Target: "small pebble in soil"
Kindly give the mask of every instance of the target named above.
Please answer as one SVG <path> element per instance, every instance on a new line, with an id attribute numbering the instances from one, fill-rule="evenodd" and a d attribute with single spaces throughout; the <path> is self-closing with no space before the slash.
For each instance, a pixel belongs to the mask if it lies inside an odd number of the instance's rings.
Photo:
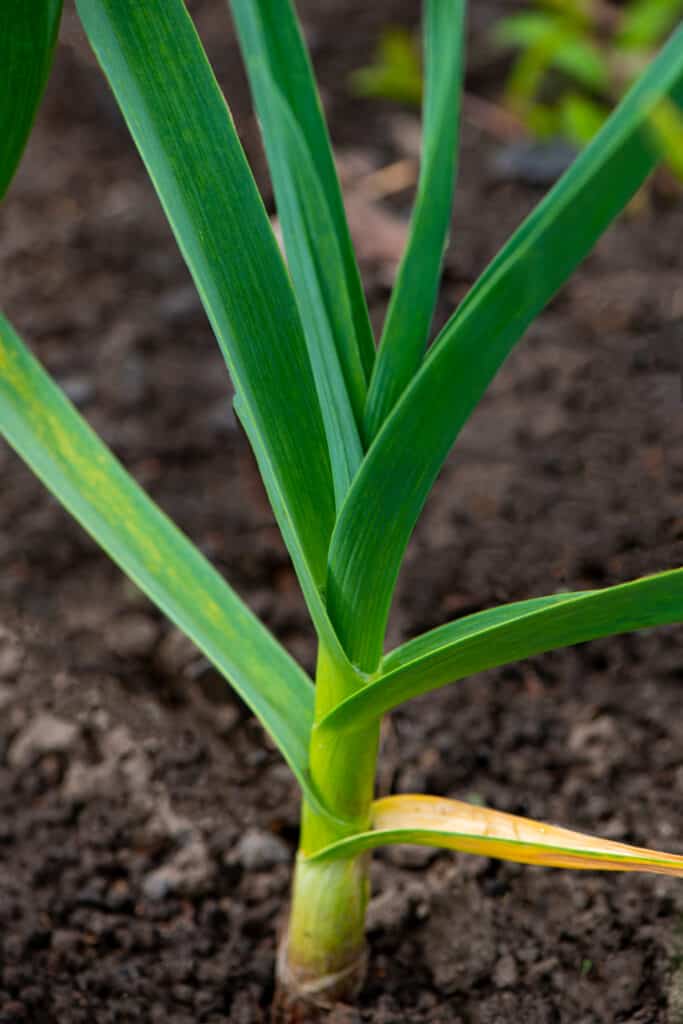
<path id="1" fill-rule="evenodd" d="M 120 657 L 145 657 L 150 653 L 156 642 L 159 632 L 159 626 L 151 617 L 138 613 L 127 613 L 110 624 L 105 634 L 105 638 L 109 649 Z"/>
<path id="2" fill-rule="evenodd" d="M 517 983 L 518 977 L 518 970 L 515 960 L 511 954 L 504 954 L 498 961 L 495 966 L 493 974 L 493 980 L 496 987 L 501 988 L 513 987 Z"/>
<path id="3" fill-rule="evenodd" d="M 89 403 L 94 396 L 95 392 L 93 381 L 90 377 L 84 374 L 73 374 L 60 379 L 61 387 L 68 397 L 77 407 L 81 408 Z"/>
<path id="4" fill-rule="evenodd" d="M 247 830 L 238 842 L 236 846 L 226 857 L 227 865 L 238 864 L 248 871 L 260 871 L 267 870 L 278 864 L 287 863 L 291 860 L 290 850 L 284 841 L 271 833 L 258 829 L 251 828 Z"/>
<path id="5" fill-rule="evenodd" d="M 547 187 L 553 184 L 569 166 L 577 155 L 576 148 L 562 141 L 544 142 L 540 143 L 524 141 L 509 144 L 498 152 L 492 162 L 491 171 L 495 181 L 515 181 L 536 187 Z"/>
<path id="6" fill-rule="evenodd" d="M 197 657 L 197 650 L 190 639 L 178 629 L 171 629 L 163 636 L 156 653 L 156 657 L 162 670 L 173 676 L 179 676 L 185 673 L 187 668 Z"/>
<path id="7" fill-rule="evenodd" d="M 143 891 L 146 897 L 153 900 L 161 900 L 172 894 L 180 894 L 188 896 L 200 895 L 208 890 L 215 877 L 215 865 L 210 857 L 204 841 L 200 837 L 196 836 L 185 844 L 163 865 L 147 875 L 143 883 Z"/>
<path id="8" fill-rule="evenodd" d="M 26 768 L 44 755 L 66 753 L 73 747 L 79 735 L 79 728 L 75 723 L 66 721 L 46 712 L 35 717 L 20 733 L 13 741 L 8 752 L 8 762 L 13 768 Z"/>
<path id="9" fill-rule="evenodd" d="M 387 858 L 395 865 L 399 867 L 417 870 L 421 870 L 433 861 L 438 854 L 438 850 L 424 846 L 412 846 L 399 844 L 399 845 L 389 847 L 386 852 Z"/>

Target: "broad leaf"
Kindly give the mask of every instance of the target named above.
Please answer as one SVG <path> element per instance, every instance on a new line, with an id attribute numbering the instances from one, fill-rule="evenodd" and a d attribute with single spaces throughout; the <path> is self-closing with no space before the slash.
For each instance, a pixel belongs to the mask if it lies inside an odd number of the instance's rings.
<path id="1" fill-rule="evenodd" d="M 462 88 L 466 0 L 425 0 L 425 87 L 423 111 L 423 156 L 409 238 L 392 295 L 369 390 L 365 423 L 365 436 L 368 443 L 374 438 L 386 417 L 413 377 L 422 360 L 437 297 L 443 254 L 450 224 L 457 160 L 458 127 Z"/>
<path id="2" fill-rule="evenodd" d="M 358 693 L 343 702 L 316 726 L 321 732 L 361 728 L 391 709 L 414 697 L 478 672 L 561 647 L 644 628 L 683 622 L 683 569 L 677 569 L 600 590 L 556 595 L 528 600 L 474 614 L 435 629 L 393 651 L 382 662 L 382 675 Z"/>
<path id="3" fill-rule="evenodd" d="M 375 354 L 374 342 L 361 281 L 350 237 L 327 129 L 310 62 L 291 0 L 230 0 L 231 6 L 267 147 L 271 132 L 277 130 L 270 107 L 270 82 L 278 90 L 300 130 L 302 139 L 308 150 L 334 226 L 355 333 L 355 340 L 342 334 L 336 336 L 340 361 L 354 408 L 372 370 Z M 270 164 L 276 194 L 290 171 L 286 166 L 275 166 L 271 159 Z M 326 284 L 335 286 L 339 270 L 335 254 L 335 265 Z M 359 380 L 358 359 L 364 370 Z"/>
<path id="4" fill-rule="evenodd" d="M 298 310 L 279 250 L 228 110 L 182 0 L 76 0 L 85 30 L 115 93 L 195 281 L 235 383 L 269 457 L 295 531 L 316 585 L 322 587 L 329 538 L 334 518 L 334 494 L 324 428 Z"/>
<path id="5" fill-rule="evenodd" d="M 308 746 L 313 714 L 314 691 L 309 679 L 195 547 L 157 507 L 117 461 L 32 356 L 4 317 L 0 316 L 0 431 L 48 488 L 134 582 L 186 634 L 229 681 L 273 737 L 310 800 L 317 801 L 307 779 Z"/>
<path id="6" fill-rule="evenodd" d="M 683 27 L 680 28 L 605 124 L 602 130 L 489 266 L 439 336 L 422 367 L 375 439 L 353 484 L 336 525 L 331 545 L 328 591 L 329 613 L 350 659 L 364 671 L 373 673 L 378 667 L 392 594 L 406 545 L 430 489 L 459 432 L 515 343 L 641 184 L 661 154 L 649 128 L 652 112 L 665 96 L 683 106 Z"/>
<path id="7" fill-rule="evenodd" d="M 683 877 L 683 856 L 665 853 L 602 839 L 517 816 L 448 799 L 410 794 L 382 798 L 373 804 L 372 817 L 373 830 L 353 836 L 324 848 L 308 860 L 315 862 L 350 857 L 385 844 L 402 843 L 442 847 L 472 854 L 538 866 L 589 870 L 632 871 Z"/>
<path id="8" fill-rule="evenodd" d="M 62 9 L 62 0 L 3 0 L 0 12 L 0 200 L 4 196 L 18 166 L 46 85 L 58 32 Z"/>

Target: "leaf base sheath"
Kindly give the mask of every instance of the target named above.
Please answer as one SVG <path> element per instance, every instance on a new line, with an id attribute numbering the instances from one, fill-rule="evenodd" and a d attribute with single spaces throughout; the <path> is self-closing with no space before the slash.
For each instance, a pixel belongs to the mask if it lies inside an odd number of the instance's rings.
<path id="1" fill-rule="evenodd" d="M 318 864 L 311 863 L 300 855 L 296 866 L 288 930 L 280 945 L 277 966 L 277 1004 L 283 1021 L 286 1008 L 300 1004 L 322 1008 L 341 1000 L 353 1000 L 358 993 L 365 978 L 367 956 L 364 932 L 365 914 L 369 895 L 368 856 L 364 855 Z"/>

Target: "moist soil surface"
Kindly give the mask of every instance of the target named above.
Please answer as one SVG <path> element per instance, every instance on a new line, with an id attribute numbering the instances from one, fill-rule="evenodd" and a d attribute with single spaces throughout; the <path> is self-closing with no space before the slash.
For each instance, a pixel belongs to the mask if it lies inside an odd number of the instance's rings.
<path id="1" fill-rule="evenodd" d="M 0 1015 L 3 1024 L 120 1024 L 134 1022 L 255 1024 L 269 1019 L 275 955 L 297 840 L 298 790 L 272 744 L 222 679 L 116 570 L 4 445 L 0 455 Z M 683 563 L 683 425 L 680 372 L 683 206 L 669 182 L 660 177 L 614 227 L 509 359 L 448 460 L 411 543 L 391 620 L 389 644 L 469 611 L 554 590 L 596 587 Z M 244 436 L 233 415 L 222 359 L 133 147 L 68 8 L 54 76 L 21 172 L 0 217 L 2 305 L 46 365 L 124 462 L 309 671 L 314 663 L 314 636 Z M 355 1008 L 338 1005 L 326 1018 L 337 1023 L 570 1024 L 683 1021 L 681 883 L 655 877 L 540 870 L 424 849 L 394 847 L 377 854 L 372 865 L 368 978 Z M 682 632 L 668 628 L 580 646 L 481 675 L 414 702 L 392 716 L 383 733 L 379 791 L 443 793 L 631 842 L 683 852 Z M 336 143 L 373 317 L 379 326 L 404 234 L 410 191 L 371 194 L 372 171 L 415 159 L 415 113 L 349 95 L 348 72 L 368 61 L 382 23 L 414 23 L 413 4 L 337 1 L 301 4 Z M 474 104 L 465 120 L 455 218 L 437 319 L 442 323 L 499 245 L 544 191 L 525 182 L 498 119 Z M 269 206 L 272 198 L 239 60 L 222 3 L 193 4 Z M 468 93 L 496 101 L 506 65 L 485 43 L 489 23 L 510 4 L 480 3 L 472 13 Z"/>

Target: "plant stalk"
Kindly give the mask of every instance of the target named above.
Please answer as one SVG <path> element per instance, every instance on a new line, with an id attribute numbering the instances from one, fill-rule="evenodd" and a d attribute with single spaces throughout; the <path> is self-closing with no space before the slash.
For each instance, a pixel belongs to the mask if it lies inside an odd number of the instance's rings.
<path id="1" fill-rule="evenodd" d="M 331 738 L 320 738 L 314 728 L 310 752 L 310 772 L 321 800 L 332 816 L 324 816 L 307 802 L 303 804 L 301 836 L 294 877 L 289 921 L 278 959 L 279 1002 L 312 1004 L 326 1006 L 338 999 L 354 999 L 364 980 L 366 961 L 365 932 L 365 913 L 369 896 L 368 854 L 319 864 L 309 862 L 310 856 L 329 844 L 368 828 L 373 797 L 379 734 L 379 725 L 374 723 L 357 732 Z M 361 684 L 342 676 L 321 646 L 316 675 L 316 721 L 320 720 L 332 707 Z"/>

